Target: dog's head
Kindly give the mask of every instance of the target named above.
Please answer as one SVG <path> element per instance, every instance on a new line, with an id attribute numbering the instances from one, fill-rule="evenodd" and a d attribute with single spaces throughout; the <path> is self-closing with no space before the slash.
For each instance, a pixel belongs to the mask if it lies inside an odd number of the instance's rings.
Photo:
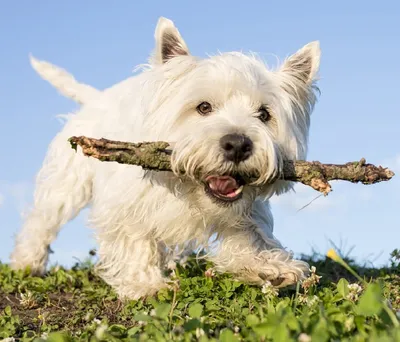
<path id="1" fill-rule="evenodd" d="M 320 52 L 318 41 L 310 43 L 288 58 L 275 70 L 269 70 L 264 63 L 255 57 L 236 52 L 223 54 L 203 59 L 193 57 L 177 29 L 169 19 L 161 18 L 155 31 L 156 48 L 151 60 L 151 67 L 148 73 L 153 89 L 151 106 L 146 121 L 151 138 L 171 142 L 173 147 L 172 160 L 174 174 L 181 176 L 183 170 L 185 178 L 196 190 L 196 198 L 210 205 L 233 206 L 251 202 L 258 195 L 269 195 L 277 190 L 269 182 L 279 170 L 283 160 L 306 159 L 310 117 L 316 98 L 316 77 L 319 66 Z"/>

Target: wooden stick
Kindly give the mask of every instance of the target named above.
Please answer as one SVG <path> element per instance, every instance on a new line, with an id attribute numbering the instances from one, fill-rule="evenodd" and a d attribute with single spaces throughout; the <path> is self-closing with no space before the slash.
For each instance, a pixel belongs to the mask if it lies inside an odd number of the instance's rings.
<path id="1" fill-rule="evenodd" d="M 282 174 L 277 175 L 276 179 L 299 182 L 312 187 L 314 189 L 326 195 L 332 190 L 329 181 L 336 180 L 342 180 L 354 183 L 372 184 L 389 180 L 394 176 L 394 172 L 386 168 L 367 163 L 363 157 L 360 161 L 343 164 L 324 164 L 317 161 L 312 162 L 302 161 L 284 161 L 283 166 Z M 168 150 L 169 143 L 163 142 L 147 142 L 135 143 L 115 141 L 104 139 L 96 139 L 83 136 L 75 137 L 69 139 L 72 147 L 76 150 L 78 145 L 81 147 L 84 155 L 93 157 L 102 161 L 115 162 L 140 166 L 145 169 L 163 171 L 171 171 L 171 150 Z M 258 175 L 250 175 L 256 178 Z"/>

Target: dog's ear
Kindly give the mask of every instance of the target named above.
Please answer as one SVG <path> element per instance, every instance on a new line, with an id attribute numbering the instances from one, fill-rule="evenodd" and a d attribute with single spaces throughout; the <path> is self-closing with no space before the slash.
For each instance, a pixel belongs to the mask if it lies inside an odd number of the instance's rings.
<path id="1" fill-rule="evenodd" d="M 155 50 L 155 54 L 153 58 L 153 62 L 157 64 L 162 64 L 166 62 L 170 59 L 177 56 L 189 55 L 189 50 L 186 45 L 179 32 L 172 21 L 166 18 L 162 17 L 159 18 L 155 32 L 155 41 L 156 45 Z"/>
<path id="2" fill-rule="evenodd" d="M 319 68 L 321 51 L 320 53 L 320 46 L 318 41 L 314 41 L 306 45 L 294 54 L 288 58 L 286 60 L 281 67 L 280 71 L 294 77 L 298 80 L 303 82 L 307 85 L 312 84 L 316 79 Z"/>

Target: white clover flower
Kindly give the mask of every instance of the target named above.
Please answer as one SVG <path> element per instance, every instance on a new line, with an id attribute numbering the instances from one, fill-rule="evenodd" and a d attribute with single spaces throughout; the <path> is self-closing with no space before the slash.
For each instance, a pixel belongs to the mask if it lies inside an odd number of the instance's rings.
<path id="1" fill-rule="evenodd" d="M 354 318 L 355 317 L 351 316 L 347 318 L 344 323 L 344 328 L 345 326 L 346 331 L 351 331 L 353 327 L 354 323 Z"/>
<path id="2" fill-rule="evenodd" d="M 310 298 L 309 296 L 307 303 L 308 306 L 311 307 L 318 303 L 319 302 L 319 298 L 315 295 Z"/>
<path id="3" fill-rule="evenodd" d="M 278 296 L 279 292 L 277 288 L 274 287 L 271 283 L 272 282 L 266 281 L 262 287 L 261 291 L 269 297 L 274 297 Z"/>
<path id="4" fill-rule="evenodd" d="M 358 284 L 356 283 L 352 283 L 354 284 L 349 284 L 348 287 L 350 291 L 354 291 L 358 293 L 362 291 L 362 287 Z"/>
<path id="5" fill-rule="evenodd" d="M 106 324 L 103 324 L 99 325 L 95 332 L 95 335 L 98 340 L 103 340 L 104 338 L 105 333 L 108 327 Z"/>
<path id="6" fill-rule="evenodd" d="M 94 316 L 93 312 L 89 311 L 88 311 L 85 316 L 84 320 L 88 322 L 93 320 Z"/>
<path id="7" fill-rule="evenodd" d="M 196 328 L 196 336 L 199 340 L 200 337 L 205 335 L 205 333 L 203 329 L 201 328 Z"/>
<path id="8" fill-rule="evenodd" d="M 311 297 L 308 296 L 304 294 L 300 294 L 298 298 L 299 303 L 307 305 L 308 307 L 312 307 L 319 302 L 319 298 L 315 295 Z"/>
<path id="9" fill-rule="evenodd" d="M 351 301 L 357 301 L 360 293 L 361 293 L 363 289 L 362 288 L 359 284 L 355 283 L 348 285 L 349 292 L 345 299 L 347 299 Z"/>
<path id="10" fill-rule="evenodd" d="M 310 287 L 318 284 L 321 277 L 323 276 L 318 276 L 316 273 L 316 267 L 314 266 L 313 265 L 310 269 L 310 273 L 311 273 L 309 277 L 303 280 L 301 284 L 303 289 L 307 293 Z"/>
<path id="11" fill-rule="evenodd" d="M 29 309 L 33 308 L 38 305 L 37 304 L 35 296 L 30 290 L 28 290 L 24 293 L 21 293 L 20 295 L 21 297 L 19 301 L 21 306 L 25 309 Z"/>
<path id="12" fill-rule="evenodd" d="M 173 260 L 169 260 L 167 264 L 167 268 L 170 270 L 175 270 L 177 266 L 177 263 Z"/>
<path id="13" fill-rule="evenodd" d="M 301 333 L 298 338 L 298 342 L 309 342 L 313 341 L 311 340 L 311 336 L 309 336 L 309 335 L 305 333 Z"/>

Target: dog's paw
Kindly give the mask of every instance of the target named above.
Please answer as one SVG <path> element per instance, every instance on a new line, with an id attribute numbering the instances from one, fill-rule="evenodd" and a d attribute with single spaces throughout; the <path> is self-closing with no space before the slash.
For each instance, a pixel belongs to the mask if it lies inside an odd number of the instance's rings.
<path id="1" fill-rule="evenodd" d="M 113 285 L 120 298 L 124 300 L 139 300 L 144 299 L 150 297 L 156 296 L 160 290 L 165 289 L 169 290 L 173 289 L 173 285 L 169 279 L 167 277 L 161 281 L 156 282 L 152 283 L 136 282 L 132 282 L 131 284 L 127 285 Z"/>
<path id="2" fill-rule="evenodd" d="M 276 288 L 281 288 L 296 284 L 298 282 L 306 278 L 306 277 L 305 273 L 291 272 L 289 273 L 280 274 L 278 277 L 269 277 L 264 274 L 263 273 L 259 274 L 260 279 L 264 281 L 268 281 Z"/>
<path id="3" fill-rule="evenodd" d="M 245 282 L 257 285 L 263 285 L 268 280 L 275 288 L 282 288 L 296 283 L 305 279 L 309 274 L 309 266 L 306 262 L 290 258 L 287 258 L 283 260 L 278 258 L 268 258 L 253 264 L 253 266 L 244 268 L 239 271 L 238 278 Z"/>
<path id="4" fill-rule="evenodd" d="M 48 254 L 52 252 L 50 248 L 47 249 L 35 250 L 34 251 L 23 249 L 18 246 L 13 252 L 10 258 L 10 268 L 16 271 L 23 270 L 33 276 L 43 276 L 46 272 L 46 267 L 48 259 Z"/>

